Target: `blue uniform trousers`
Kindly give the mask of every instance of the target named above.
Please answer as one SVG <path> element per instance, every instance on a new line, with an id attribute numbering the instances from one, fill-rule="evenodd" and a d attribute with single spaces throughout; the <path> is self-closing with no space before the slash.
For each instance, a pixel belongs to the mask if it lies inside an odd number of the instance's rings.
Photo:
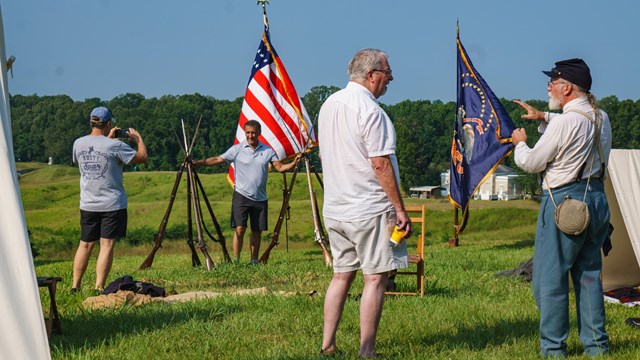
<path id="1" fill-rule="evenodd" d="M 609 209 L 602 181 L 592 178 L 589 185 L 590 189 L 587 193 L 586 200 L 590 213 L 590 225 L 581 235 L 575 236 L 566 235 L 557 228 L 554 219 L 555 210 L 548 191 L 543 191 L 536 232 L 533 265 L 533 292 L 540 314 L 540 350 L 542 356 L 566 356 L 566 341 L 569 331 L 569 289 L 568 274 L 570 274 L 575 292 L 578 330 L 585 354 L 594 356 L 608 352 L 608 335 L 605 328 L 605 315 L 602 284 L 600 276 L 602 268 L 601 248 L 607 235 L 610 217 Z M 568 193 L 573 199 L 582 200 L 586 186 L 586 179 L 551 190 L 558 206 Z"/>

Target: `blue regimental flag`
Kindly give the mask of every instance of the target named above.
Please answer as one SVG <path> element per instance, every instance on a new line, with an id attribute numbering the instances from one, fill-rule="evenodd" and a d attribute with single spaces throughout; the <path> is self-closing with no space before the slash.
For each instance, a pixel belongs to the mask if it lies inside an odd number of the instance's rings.
<path id="1" fill-rule="evenodd" d="M 451 150 L 450 179 L 449 201 L 457 208 L 462 210 L 462 222 L 458 224 L 457 233 L 461 233 L 464 229 L 468 215 L 469 201 L 478 188 L 493 172 L 504 158 L 510 154 L 513 148 L 511 141 L 511 134 L 515 128 L 508 114 L 487 84 L 474 67 L 457 35 L 457 111 Z"/>

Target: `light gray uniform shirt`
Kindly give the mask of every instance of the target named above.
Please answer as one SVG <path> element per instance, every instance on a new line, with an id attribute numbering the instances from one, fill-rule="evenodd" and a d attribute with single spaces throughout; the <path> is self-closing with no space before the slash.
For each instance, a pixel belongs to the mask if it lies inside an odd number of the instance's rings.
<path id="1" fill-rule="evenodd" d="M 91 136 L 87 135 L 76 140 L 73 145 L 73 152 L 72 156 L 73 162 L 78 164 L 81 175 L 80 180 L 80 209 L 85 211 L 102 212 L 121 210 L 127 208 L 127 197 L 123 185 L 123 167 L 134 158 L 136 151 L 123 141 L 109 138 L 104 136 Z"/>

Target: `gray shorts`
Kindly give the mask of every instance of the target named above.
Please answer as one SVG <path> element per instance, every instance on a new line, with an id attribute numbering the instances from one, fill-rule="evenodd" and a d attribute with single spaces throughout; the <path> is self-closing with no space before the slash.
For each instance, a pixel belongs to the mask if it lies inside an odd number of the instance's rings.
<path id="1" fill-rule="evenodd" d="M 406 241 L 397 246 L 390 241 L 390 236 L 396 221 L 395 212 L 388 212 L 366 220 L 348 221 L 339 221 L 325 217 L 324 219 L 333 258 L 333 269 L 335 273 L 351 272 L 361 269 L 364 275 L 377 274 L 408 267 L 408 258 Z"/>

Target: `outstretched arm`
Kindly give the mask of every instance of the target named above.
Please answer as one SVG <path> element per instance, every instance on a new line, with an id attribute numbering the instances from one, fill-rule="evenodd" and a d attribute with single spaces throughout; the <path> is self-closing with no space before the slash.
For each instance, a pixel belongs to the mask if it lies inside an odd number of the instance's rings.
<path id="1" fill-rule="evenodd" d="M 279 161 L 273 161 L 272 164 L 273 166 L 276 170 L 277 171 L 281 173 L 286 172 L 292 169 L 299 160 L 303 154 L 299 153 L 294 159 L 294 160 L 286 164 Z"/>
<path id="2" fill-rule="evenodd" d="M 513 100 L 514 104 L 515 103 L 528 112 L 520 117 L 523 119 L 545 121 L 545 113 L 541 111 L 538 110 L 532 106 L 526 103 L 519 100 Z"/>
<path id="3" fill-rule="evenodd" d="M 193 165 L 197 167 L 200 166 L 215 166 L 223 164 L 226 164 L 226 162 L 222 156 L 218 156 L 214 157 L 210 157 L 206 159 L 202 160 L 196 160 L 192 161 Z"/>

